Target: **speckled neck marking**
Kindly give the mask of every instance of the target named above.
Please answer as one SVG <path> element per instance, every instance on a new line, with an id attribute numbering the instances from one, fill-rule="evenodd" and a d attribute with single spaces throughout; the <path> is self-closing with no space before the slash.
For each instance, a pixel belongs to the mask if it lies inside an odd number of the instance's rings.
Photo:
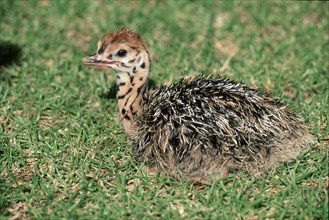
<path id="1" fill-rule="evenodd" d="M 127 133 L 131 133 L 133 131 L 133 127 L 134 123 L 141 112 L 141 103 L 142 95 L 144 91 L 146 81 L 149 73 L 149 69 L 150 63 L 148 59 L 145 59 L 145 62 L 138 66 L 131 67 L 129 71 L 123 72 L 125 71 L 118 72 L 116 73 L 118 90 L 117 95 L 118 104 L 119 108 L 119 118 L 124 128 Z"/>

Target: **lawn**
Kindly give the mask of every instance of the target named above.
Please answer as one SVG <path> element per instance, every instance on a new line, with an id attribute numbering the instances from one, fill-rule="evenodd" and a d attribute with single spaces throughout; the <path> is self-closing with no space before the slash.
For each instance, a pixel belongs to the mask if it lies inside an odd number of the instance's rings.
<path id="1" fill-rule="evenodd" d="M 0 42 L 1 46 L 0 91 L 0 219 L 214 219 L 328 219 L 328 210 L 329 74 L 329 2 L 303 2 L 269 3 L 261 2 L 177 1 L 23 1 L 0 0 Z M 228 77 L 272 92 L 274 96 L 279 96 L 293 109 L 304 118 L 317 142 L 302 153 L 296 160 L 278 167 L 257 179 L 243 172 L 234 172 L 210 186 L 193 185 L 190 181 L 173 179 L 163 174 L 148 174 L 142 165 L 131 158 L 131 149 L 121 126 L 117 119 L 117 105 L 111 89 L 114 82 L 114 75 L 110 70 L 89 68 L 82 65 L 81 58 L 96 51 L 98 37 L 123 26 L 128 27 L 140 33 L 145 39 L 149 47 L 153 62 L 151 79 L 158 84 L 175 81 L 188 74 L 211 74 Z"/>

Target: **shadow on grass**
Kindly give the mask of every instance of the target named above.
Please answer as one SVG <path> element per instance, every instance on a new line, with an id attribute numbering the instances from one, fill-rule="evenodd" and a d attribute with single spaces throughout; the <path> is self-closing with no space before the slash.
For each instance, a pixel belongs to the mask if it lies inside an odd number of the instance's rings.
<path id="1" fill-rule="evenodd" d="M 7 41 L 0 41 L 0 67 L 4 66 L 8 66 L 13 64 L 15 63 L 19 63 L 21 56 L 22 51 L 20 47 L 18 45 L 11 43 Z"/>

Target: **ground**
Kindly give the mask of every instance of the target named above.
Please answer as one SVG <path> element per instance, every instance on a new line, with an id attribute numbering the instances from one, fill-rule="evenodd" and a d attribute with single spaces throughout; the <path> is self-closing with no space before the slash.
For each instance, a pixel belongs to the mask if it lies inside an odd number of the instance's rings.
<path id="1" fill-rule="evenodd" d="M 328 2 L 288 2 L 284 3 L 199 1 L 187 2 L 181 1 L 19 1 L 1 0 L 0 5 L 1 25 L 0 110 L 0 219 L 56 219 L 60 218 L 79 219 L 200 219 L 326 219 L 328 215 L 328 183 L 329 83 Z M 233 172 L 227 177 L 209 186 L 194 185 L 186 180 L 176 180 L 162 174 L 147 174 L 143 165 L 131 159 L 131 149 L 121 126 L 117 120 L 117 106 L 110 89 L 114 81 L 113 73 L 109 70 L 89 68 L 82 66 L 81 58 L 95 52 L 99 36 L 123 26 L 130 28 L 140 33 L 145 39 L 152 55 L 152 78 L 156 83 L 173 82 L 186 75 L 202 73 L 228 77 L 272 92 L 274 96 L 279 96 L 304 119 L 318 142 L 304 151 L 296 160 L 281 166 L 257 178 L 242 172 Z"/>

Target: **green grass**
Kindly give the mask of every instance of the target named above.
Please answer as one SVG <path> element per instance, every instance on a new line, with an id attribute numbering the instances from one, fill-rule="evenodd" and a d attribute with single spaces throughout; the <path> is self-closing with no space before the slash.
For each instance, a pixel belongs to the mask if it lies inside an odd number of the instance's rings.
<path id="1" fill-rule="evenodd" d="M 163 2 L 151 1 L 19 1 L 1 0 L 0 4 L 1 10 L 1 43 L 9 42 L 21 48 L 21 59 L 7 66 L 0 67 L 0 219 L 18 218 L 27 219 L 160 219 L 328 219 L 328 169 L 329 61 L 328 2 L 292 2 L 284 3 L 193 1 L 167 1 Z M 305 119 L 318 142 L 300 155 L 296 161 L 283 165 L 259 178 L 252 177 L 242 172 L 233 172 L 228 177 L 209 186 L 196 186 L 185 180 L 175 180 L 163 175 L 151 175 L 144 172 L 143 165 L 133 161 L 127 138 L 117 120 L 116 100 L 107 97 L 114 78 L 112 71 L 83 67 L 81 57 L 95 52 L 98 36 L 125 25 L 143 35 L 149 45 L 153 60 L 152 79 L 160 83 L 177 80 L 185 75 L 198 73 L 222 75 L 272 91 L 276 96 L 280 96 Z M 233 49 L 235 54 L 224 71 L 220 71 Z"/>

